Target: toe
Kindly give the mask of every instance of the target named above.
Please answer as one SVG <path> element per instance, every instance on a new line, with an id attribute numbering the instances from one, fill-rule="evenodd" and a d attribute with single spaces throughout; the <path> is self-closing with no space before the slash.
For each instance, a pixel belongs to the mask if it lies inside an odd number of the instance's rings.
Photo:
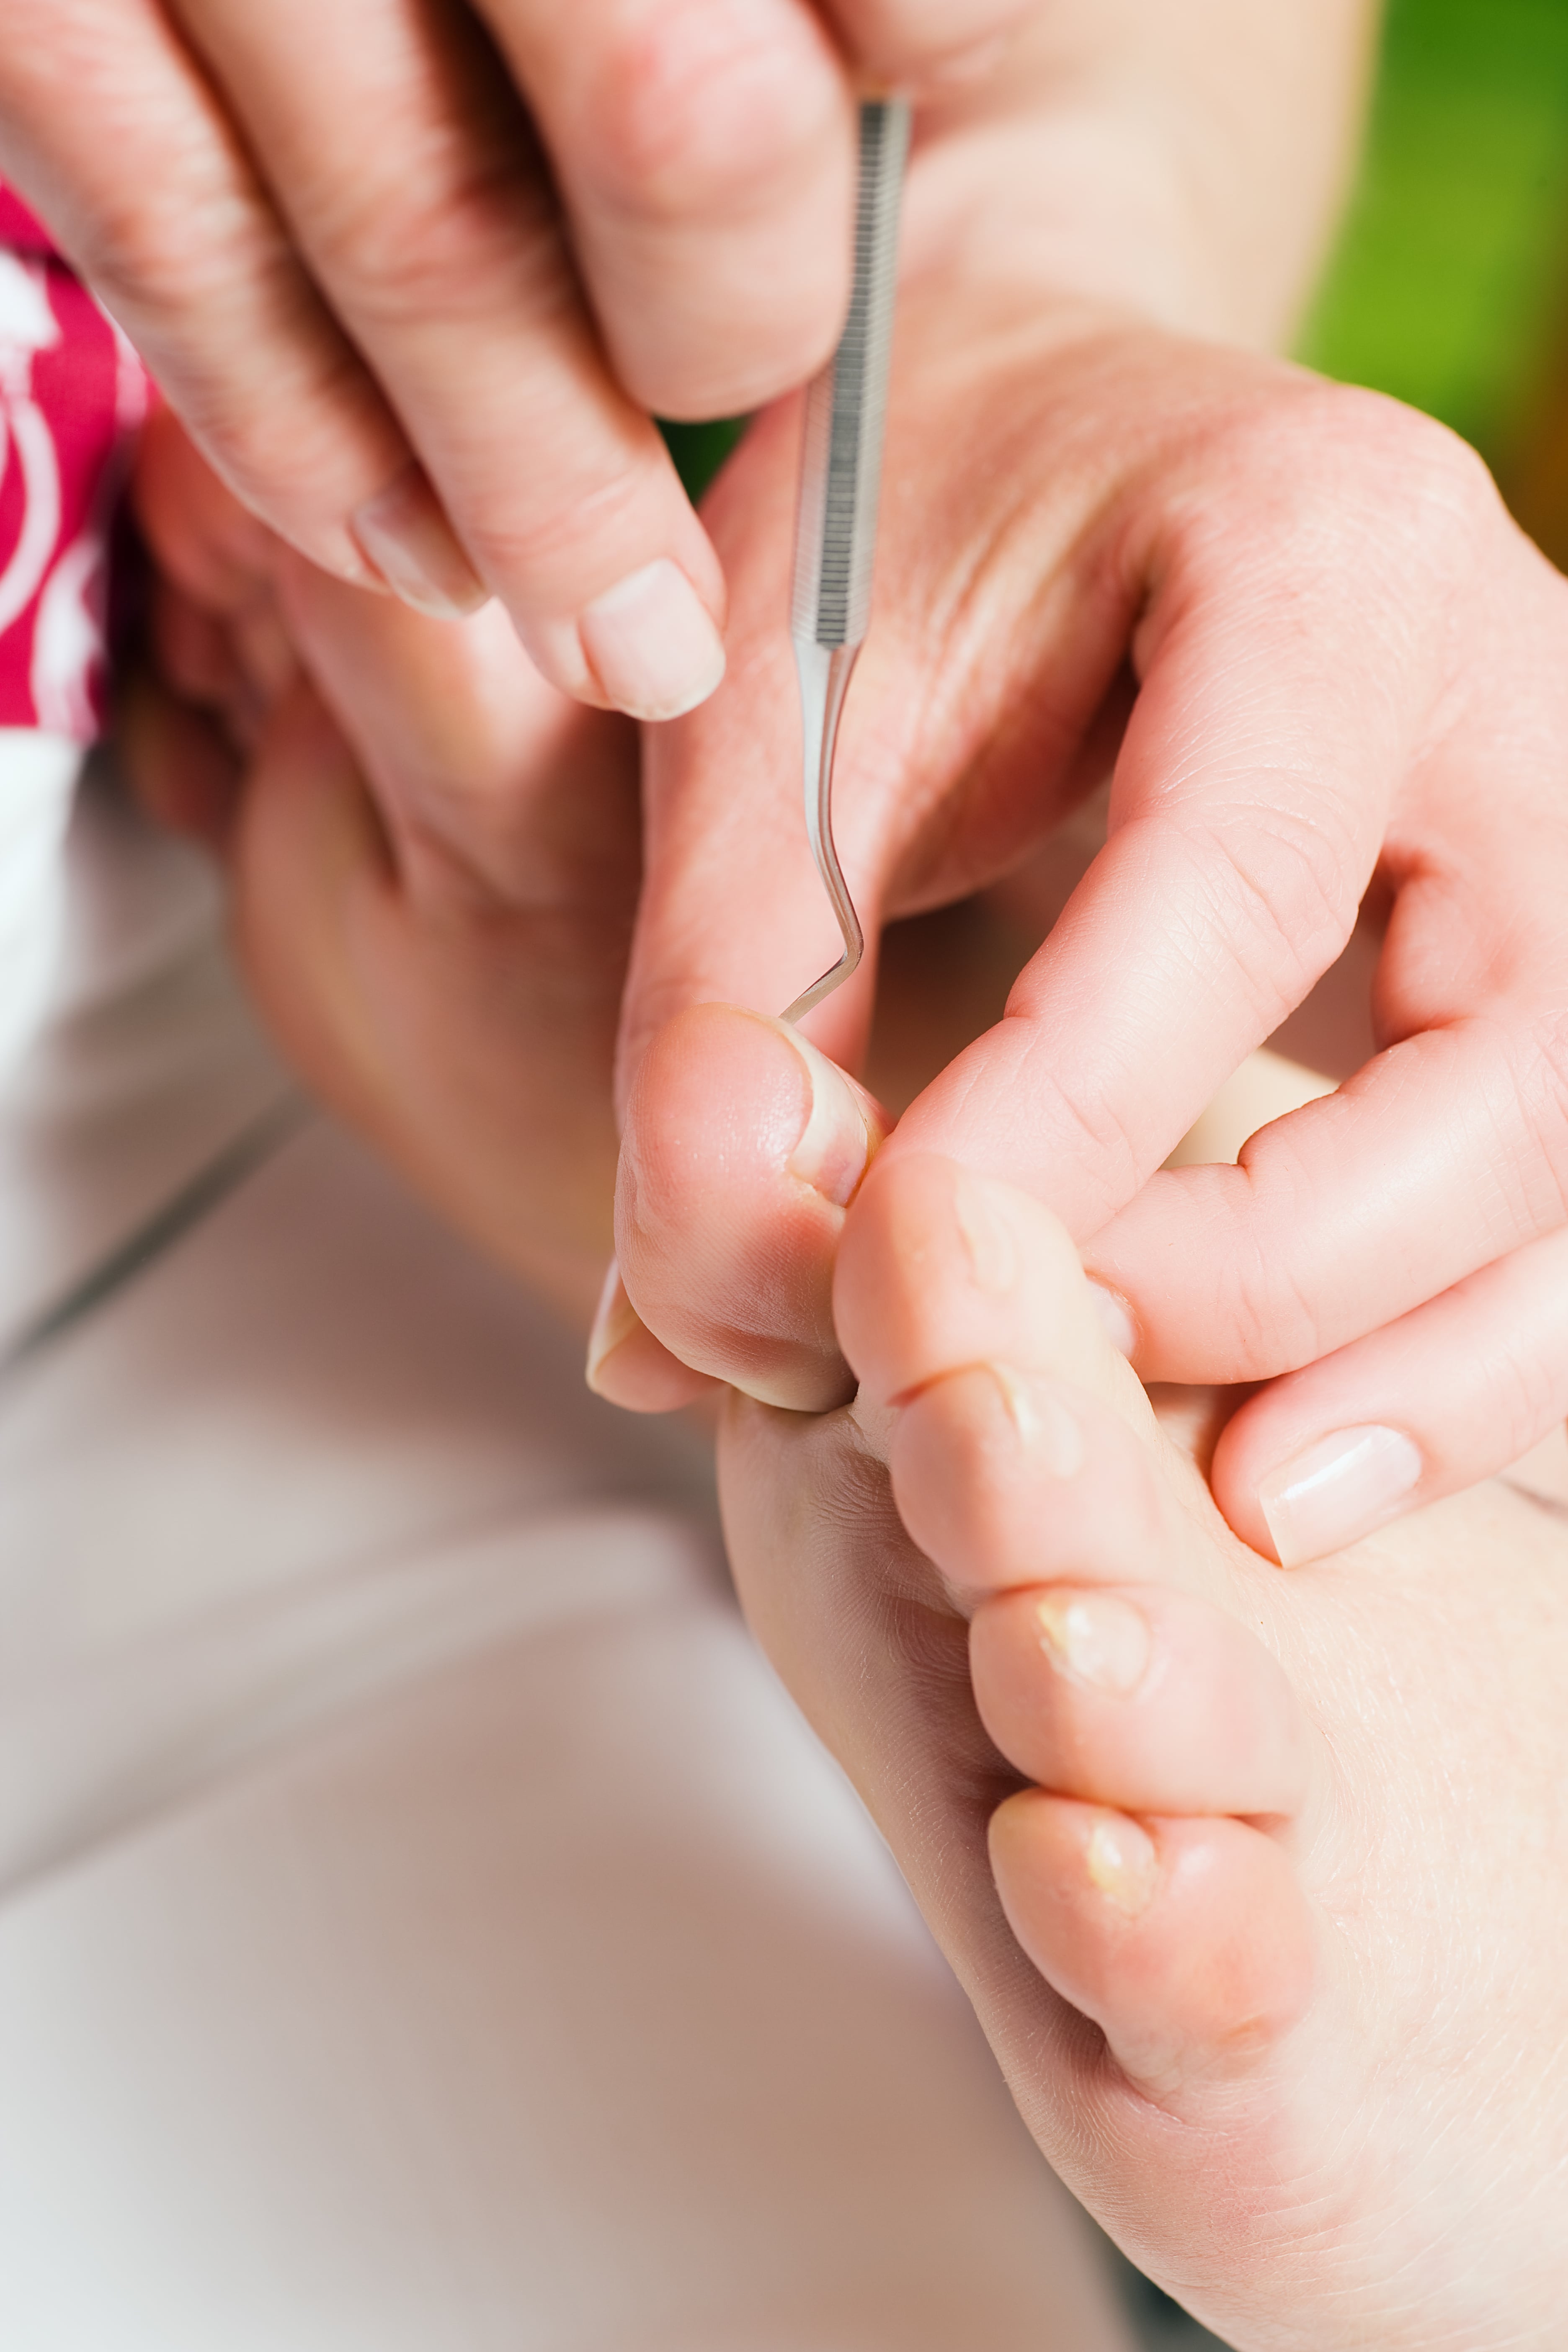
<path id="1" fill-rule="evenodd" d="M 1173 1582 L 1187 1581 L 1193 1536 L 1188 1517 L 1177 1510 L 1148 1443 L 1112 1409 L 1083 1391 L 1005 1362 L 970 1363 L 930 1381 L 892 1412 L 887 1458 L 902 1521 L 962 1604 L 973 1605 L 987 1595 L 1068 1577 L 1116 1582 L 1137 1580 L 1154 1561 Z"/>
<path id="2" fill-rule="evenodd" d="M 1176 2115 L 1197 2119 L 1215 2089 L 1260 2074 L 1275 2049 L 1307 2010 L 1315 1974 L 1314 1938 L 1306 1900 L 1280 1845 L 1258 1829 L 1234 1819 L 1139 1818 L 1033 1789 L 1007 1800 L 992 1818 L 990 1843 L 997 1886 L 1012 1929 L 1034 1964 L 1059 1994 L 1100 2026 L 1112 2058 L 1137 2091 Z"/>
<path id="3" fill-rule="evenodd" d="M 933 1155 L 911 1154 L 881 1162 L 868 1179 L 844 1234 L 834 1292 L 835 1315 L 844 1349 L 870 1401 L 891 1402 L 967 1364 L 999 1363 L 1063 1380 L 1114 1405 L 1136 1428 L 1150 1429 L 1153 1419 L 1142 1387 L 1110 1335 L 1110 1323 L 1083 1274 L 1076 1248 L 1060 1222 L 1035 1199 L 997 1180 L 978 1176 Z"/>
<path id="4" fill-rule="evenodd" d="M 1244 1625 L 1204 1599 L 1158 1585 L 1115 1589 L 1054 1585 L 1000 1595 L 979 1609 L 971 1627 L 971 1665 L 976 1701 L 987 1731 L 1008 1759 L 1032 1780 L 1055 1792 L 1139 1813 L 1238 1815 L 1285 1820 L 1301 1804 L 1307 1781 L 1308 1745 L 1300 1710 L 1282 1669 Z"/>
<path id="5" fill-rule="evenodd" d="M 628 1106 L 616 1206 L 617 1255 L 627 1297 L 644 1324 L 681 1362 L 772 1404 L 820 1412 L 845 1402 L 854 1388 L 833 1328 L 831 1265 L 849 1204 L 886 1126 L 873 1101 L 786 1024 L 732 1008 L 709 1005 L 687 1012 L 669 1024 L 645 1054 Z"/>

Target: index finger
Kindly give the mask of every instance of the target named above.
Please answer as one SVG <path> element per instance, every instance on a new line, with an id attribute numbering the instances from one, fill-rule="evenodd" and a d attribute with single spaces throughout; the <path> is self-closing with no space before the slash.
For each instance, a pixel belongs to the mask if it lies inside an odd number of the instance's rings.
<path id="1" fill-rule="evenodd" d="M 1152 591 L 1137 648 L 1144 676 L 1115 771 L 1109 840 L 1013 991 L 1004 1020 L 956 1058 L 906 1113 L 889 1150 L 936 1150 L 1037 1192 L 1080 1240 L 1098 1230 L 1156 1171 L 1225 1080 L 1305 996 L 1346 944 L 1436 686 L 1435 649 L 1446 634 L 1408 629 L 1410 541 L 1395 531 L 1363 530 L 1363 497 L 1264 481 L 1244 468 L 1240 486 L 1254 512 L 1236 508 L 1194 524 L 1181 498 L 1165 500 L 1168 542 L 1139 559 Z M 1298 472 L 1310 462 L 1311 440 L 1294 443 Z"/>

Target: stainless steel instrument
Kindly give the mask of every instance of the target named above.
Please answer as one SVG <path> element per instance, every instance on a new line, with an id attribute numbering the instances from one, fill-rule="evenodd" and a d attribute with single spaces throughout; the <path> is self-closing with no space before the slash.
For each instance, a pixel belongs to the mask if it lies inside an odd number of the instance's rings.
<path id="1" fill-rule="evenodd" d="M 814 856 L 843 938 L 843 956 L 791 1004 L 783 1017 L 794 1023 L 850 977 L 861 961 L 865 937 L 839 865 L 832 826 L 833 768 L 839 720 L 848 682 L 868 621 L 894 300 L 900 202 L 910 127 L 908 102 L 888 98 L 862 103 L 853 292 L 847 323 L 833 359 L 810 387 L 806 406 L 792 602 L 792 635 L 802 704 L 805 817 Z"/>

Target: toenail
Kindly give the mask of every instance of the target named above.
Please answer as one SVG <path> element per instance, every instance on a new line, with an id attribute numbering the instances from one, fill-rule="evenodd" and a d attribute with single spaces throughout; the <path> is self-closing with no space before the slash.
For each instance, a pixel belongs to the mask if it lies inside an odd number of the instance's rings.
<path id="1" fill-rule="evenodd" d="M 1053 1666 L 1069 1680 L 1096 1690 L 1120 1696 L 1129 1695 L 1142 1681 L 1150 1662 L 1152 1639 L 1147 1619 L 1139 1609 L 1117 1596 L 1105 1593 L 1068 1593 L 1053 1591 L 1043 1595 L 1036 1603 L 1035 1613 L 1042 1647 Z"/>
<path id="2" fill-rule="evenodd" d="M 1064 1479 L 1075 1476 L 1082 1467 L 1086 1457 L 1082 1431 L 1071 1412 L 1054 1396 L 1040 1391 L 1005 1364 L 992 1363 L 985 1367 L 1000 1393 L 1003 1407 L 1018 1444 L 1048 1475 Z"/>
<path id="3" fill-rule="evenodd" d="M 620 1277 L 617 1262 L 612 1258 L 605 1276 L 589 1338 L 585 1372 L 587 1384 L 594 1389 L 602 1364 L 642 1326 Z"/>
<path id="4" fill-rule="evenodd" d="M 1282 1566 L 1300 1565 L 1350 1544 L 1395 1515 L 1422 1478 L 1424 1465 L 1420 1452 L 1405 1433 L 1379 1424 L 1334 1432 L 1259 1480 L 1258 1502 Z"/>
<path id="5" fill-rule="evenodd" d="M 973 1280 L 981 1290 L 996 1294 L 1006 1294 L 1016 1288 L 1019 1271 L 1016 1247 L 1011 1229 L 983 1184 L 962 1175 L 953 1191 L 953 1213 L 968 1255 Z"/>
<path id="6" fill-rule="evenodd" d="M 788 1160 L 788 1171 L 837 1207 L 847 1207 L 858 1189 L 871 1156 L 872 1141 L 868 1121 L 854 1089 L 837 1066 L 786 1024 L 769 1024 L 788 1040 L 804 1066 L 808 1087 L 808 1107 L 805 1124 Z"/>
<path id="7" fill-rule="evenodd" d="M 1094 1886 L 1120 1909 L 1131 1916 L 1144 1910 L 1155 1891 L 1158 1876 L 1157 1854 L 1152 1841 L 1138 1823 L 1123 1814 L 1105 1813 L 1097 1821 L 1088 1841 L 1085 1857 L 1087 1873 Z"/>
<path id="8" fill-rule="evenodd" d="M 1101 1322 L 1107 1336 L 1123 1357 L 1131 1360 L 1135 1352 L 1137 1342 L 1137 1328 L 1130 1307 L 1121 1296 L 1091 1277 L 1089 1282 L 1090 1300 Z"/>

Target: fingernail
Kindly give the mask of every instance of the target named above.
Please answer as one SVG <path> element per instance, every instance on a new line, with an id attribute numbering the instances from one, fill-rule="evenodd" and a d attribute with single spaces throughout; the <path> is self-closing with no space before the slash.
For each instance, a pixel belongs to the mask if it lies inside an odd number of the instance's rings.
<path id="1" fill-rule="evenodd" d="M 984 1367 L 999 1390 L 1005 1414 L 1019 1444 L 1047 1475 L 1065 1479 L 1077 1475 L 1086 1459 L 1082 1430 L 1069 1411 L 1055 1397 L 1042 1392 L 1006 1366 L 992 1363 Z"/>
<path id="2" fill-rule="evenodd" d="M 806 1120 L 788 1160 L 788 1171 L 837 1206 L 847 1207 L 858 1186 L 871 1156 L 871 1134 L 858 1097 L 836 1065 L 786 1024 L 769 1024 L 786 1038 L 804 1066 L 810 1094 Z"/>
<path id="3" fill-rule="evenodd" d="M 1134 1606 L 1113 1594 L 1049 1592 L 1042 1596 L 1034 1606 L 1042 1647 L 1053 1666 L 1070 1680 L 1089 1688 L 1119 1696 L 1129 1695 L 1143 1679 L 1151 1657 L 1152 1639 L 1146 1617 Z"/>
<path id="4" fill-rule="evenodd" d="M 350 518 L 350 528 L 360 549 L 401 602 L 427 615 L 443 619 L 463 618 L 489 601 L 489 592 L 473 570 L 421 467 L 411 462 L 384 489 L 360 506 Z"/>
<path id="5" fill-rule="evenodd" d="M 1136 1324 L 1123 1297 L 1090 1277 L 1089 1286 L 1091 1302 L 1110 1341 L 1125 1358 L 1131 1360 L 1135 1352 L 1137 1342 Z"/>
<path id="6" fill-rule="evenodd" d="M 1153 1842 L 1138 1823 L 1124 1815 L 1104 1813 L 1090 1832 L 1085 1857 L 1087 1873 L 1092 1884 L 1120 1909 L 1131 1916 L 1144 1909 L 1154 1893 L 1158 1878 L 1158 1862 Z"/>
<path id="7" fill-rule="evenodd" d="M 642 1326 L 623 1284 L 616 1259 L 611 1260 L 601 1292 L 589 1337 L 585 1374 L 587 1385 L 597 1391 L 599 1371 L 605 1360 Z"/>
<path id="8" fill-rule="evenodd" d="M 725 670 L 724 646 L 717 627 L 683 572 L 670 559 L 661 558 L 628 575 L 589 604 L 579 617 L 579 633 L 586 658 L 609 704 L 637 720 L 670 720 L 703 702 L 720 684 Z"/>
<path id="9" fill-rule="evenodd" d="M 1347 1545 L 1392 1517 L 1419 1482 L 1425 1466 L 1419 1450 L 1405 1433 L 1386 1426 L 1369 1425 L 1332 1433 L 1266 1476 L 1259 1484 L 1259 1503 L 1281 1564 L 1289 1567 L 1314 1559 Z"/>
<path id="10" fill-rule="evenodd" d="M 1016 1286 L 1020 1268 L 1014 1234 L 987 1186 L 981 1181 L 961 1174 L 953 1189 L 953 1212 L 969 1261 L 972 1278 L 978 1289 L 1004 1296 Z"/>

